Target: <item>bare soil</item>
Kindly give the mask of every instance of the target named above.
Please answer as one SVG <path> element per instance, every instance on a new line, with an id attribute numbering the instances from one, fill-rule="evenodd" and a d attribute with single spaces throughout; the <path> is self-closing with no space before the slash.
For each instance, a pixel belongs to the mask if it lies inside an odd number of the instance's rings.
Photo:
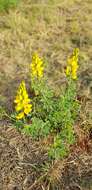
<path id="1" fill-rule="evenodd" d="M 34 185 L 33 185 L 35 181 L 39 179 L 39 177 L 43 176 L 45 174 L 42 170 L 42 165 L 49 162 L 46 150 L 44 148 L 43 143 L 35 142 L 32 141 L 31 137 L 27 137 L 22 134 L 21 134 L 13 127 L 9 127 L 9 123 L 5 123 L 5 126 L 1 121 L 0 128 L 0 190 L 31 190 L 32 184 L 33 186 L 32 190 L 42 190 L 45 185 L 45 190 L 46 188 L 47 190 L 46 185 L 47 178 Z M 76 146 L 71 149 L 71 153 L 67 159 L 65 159 L 64 164 L 62 160 L 60 163 L 60 167 L 61 167 L 59 183 L 55 183 L 52 187 L 49 188 L 52 190 L 56 189 L 65 190 L 92 190 L 92 142 L 90 141 L 89 145 L 89 149 L 86 150 L 85 148 L 81 147 L 81 144 L 80 144 Z M 54 175 L 50 173 L 50 169 L 49 169 L 48 175 L 52 177 Z M 59 164 L 59 160 L 57 163 Z M 58 172 L 57 168 L 56 171 Z M 55 168 L 54 171 L 55 173 Z"/>

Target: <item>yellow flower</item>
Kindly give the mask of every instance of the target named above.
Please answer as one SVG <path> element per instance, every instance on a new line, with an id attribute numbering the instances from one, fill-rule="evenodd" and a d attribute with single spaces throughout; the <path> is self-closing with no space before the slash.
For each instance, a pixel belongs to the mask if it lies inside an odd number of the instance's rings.
<path id="1" fill-rule="evenodd" d="M 71 77 L 73 79 L 77 79 L 77 71 L 79 66 L 78 63 L 79 49 L 77 48 L 75 48 L 71 57 L 69 58 L 68 58 L 67 62 L 66 75 Z"/>
<path id="2" fill-rule="evenodd" d="M 32 105 L 30 104 L 26 104 L 28 105 L 25 105 L 24 110 L 24 112 L 27 116 L 31 110 L 32 112 Z"/>
<path id="3" fill-rule="evenodd" d="M 24 118 L 24 112 L 20 112 L 16 117 L 17 120 Z"/>
<path id="4" fill-rule="evenodd" d="M 34 53 L 32 58 L 32 62 L 30 66 L 31 68 L 31 76 L 34 78 L 38 78 L 38 79 L 43 77 L 44 67 L 43 66 L 43 62 L 41 58 L 39 57 L 37 53 Z"/>
<path id="5" fill-rule="evenodd" d="M 14 103 L 16 104 L 15 109 L 16 110 L 18 114 L 17 113 L 16 119 L 19 119 L 17 120 L 24 118 L 26 113 L 27 116 L 32 110 L 32 106 L 31 102 L 30 104 L 31 100 L 28 96 L 28 94 L 26 88 L 25 83 L 26 82 L 22 81 L 17 92 L 16 99 L 15 97 Z"/>
<path id="6" fill-rule="evenodd" d="M 70 75 L 71 71 L 71 70 L 70 66 L 67 66 L 66 70 L 66 74 L 67 76 Z"/>

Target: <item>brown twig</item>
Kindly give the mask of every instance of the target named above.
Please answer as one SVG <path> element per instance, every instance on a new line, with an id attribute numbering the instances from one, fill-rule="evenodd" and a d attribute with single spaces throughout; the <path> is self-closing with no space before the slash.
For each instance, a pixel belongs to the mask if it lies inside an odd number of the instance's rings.
<path id="1" fill-rule="evenodd" d="M 47 173 L 45 173 L 45 174 L 39 177 L 38 180 L 35 181 L 31 186 L 31 188 L 30 186 L 28 190 L 32 190 L 38 183 L 39 185 L 39 183 L 43 178 L 47 176 Z"/>

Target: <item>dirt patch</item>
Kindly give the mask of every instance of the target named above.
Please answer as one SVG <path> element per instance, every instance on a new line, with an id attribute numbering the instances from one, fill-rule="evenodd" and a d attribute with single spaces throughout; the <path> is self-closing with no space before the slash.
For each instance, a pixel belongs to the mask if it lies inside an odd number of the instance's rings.
<path id="1" fill-rule="evenodd" d="M 33 182 L 38 174 L 37 173 L 35 170 L 37 164 L 38 166 L 45 161 L 47 157 L 41 152 L 43 151 L 39 149 L 41 149 L 38 145 L 37 143 L 33 143 L 31 138 L 26 138 L 26 136 L 21 135 L 16 129 L 9 127 L 5 126 L 1 126 L 0 129 L 0 172 L 1 176 L 0 181 L 0 189 L 4 189 L 2 190 L 9 189 L 22 189 L 22 188 L 26 189 L 28 188 L 23 186 L 27 185 L 30 186 Z M 29 178 L 30 175 L 30 180 Z"/>
<path id="2" fill-rule="evenodd" d="M 1 122 L 0 129 L 0 190 L 30 190 L 31 185 L 41 176 L 45 174 L 42 171 L 42 165 L 47 162 L 48 163 L 49 162 L 48 158 L 47 153 L 42 146 L 40 146 L 38 142 L 33 142 L 31 138 L 32 137 L 27 137 L 19 133 L 16 129 L 12 127 L 7 124 L 2 126 Z M 92 188 L 92 153 L 86 153 L 85 151 L 83 152 L 81 148 L 77 147 L 71 154 L 67 160 L 64 164 L 63 171 L 61 168 L 61 171 L 60 184 L 53 184 L 55 185 L 50 187 L 51 190 L 57 189 L 72 190 L 91 190 Z M 39 183 L 35 185 L 33 189 L 42 190 L 44 186 L 46 184 L 44 180 Z M 62 166 L 62 161 L 61 164 Z"/>

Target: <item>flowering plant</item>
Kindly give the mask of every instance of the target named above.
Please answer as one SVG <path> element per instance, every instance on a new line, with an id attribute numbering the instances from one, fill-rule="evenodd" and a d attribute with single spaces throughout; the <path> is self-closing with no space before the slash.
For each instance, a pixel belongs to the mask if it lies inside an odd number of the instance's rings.
<path id="1" fill-rule="evenodd" d="M 30 121 L 28 124 L 27 121 L 23 123 L 22 132 L 24 133 L 31 134 L 32 137 L 38 139 L 43 137 L 43 138 L 50 134 L 54 134 L 53 142 L 49 148 L 49 156 L 54 159 L 61 157 L 63 158 L 64 157 L 68 154 L 70 145 L 74 143 L 75 141 L 74 128 L 74 124 L 78 114 L 79 110 L 79 103 L 76 97 L 76 84 L 78 65 L 78 60 L 79 50 L 75 49 L 73 52 L 72 56 L 68 59 L 67 64 L 66 73 L 68 84 L 66 87 L 65 91 L 62 93 L 57 97 L 55 97 L 55 94 L 51 88 L 48 84 L 45 76 L 44 75 L 44 63 L 37 53 L 33 54 L 32 59 L 31 66 L 30 64 L 31 84 L 32 90 L 34 91 L 34 95 L 31 100 L 28 95 L 24 81 L 22 81 L 17 92 L 17 95 L 14 102 L 16 103 L 15 109 L 17 113 L 16 120 L 20 120 L 28 116 L 28 117 Z"/>
<path id="2" fill-rule="evenodd" d="M 32 79 L 37 78 L 37 79 L 41 79 L 43 76 L 44 68 L 42 59 L 39 57 L 37 53 L 34 53 L 32 57 L 32 61 L 30 66 L 31 70 L 31 75 Z"/>
<path id="3" fill-rule="evenodd" d="M 22 81 L 17 92 L 16 99 L 15 97 L 14 103 L 16 104 L 15 109 L 17 113 L 16 119 L 18 120 L 23 118 L 26 116 L 24 115 L 28 115 L 32 110 L 32 107 L 31 100 L 28 96 L 28 94 L 26 88 L 25 83 L 26 82 Z"/>
<path id="4" fill-rule="evenodd" d="M 79 49 L 77 48 L 75 49 L 74 50 L 72 56 L 69 58 L 68 58 L 67 62 L 66 75 L 71 77 L 73 79 L 77 79 L 77 72 L 79 65 L 78 67 L 78 63 Z"/>

